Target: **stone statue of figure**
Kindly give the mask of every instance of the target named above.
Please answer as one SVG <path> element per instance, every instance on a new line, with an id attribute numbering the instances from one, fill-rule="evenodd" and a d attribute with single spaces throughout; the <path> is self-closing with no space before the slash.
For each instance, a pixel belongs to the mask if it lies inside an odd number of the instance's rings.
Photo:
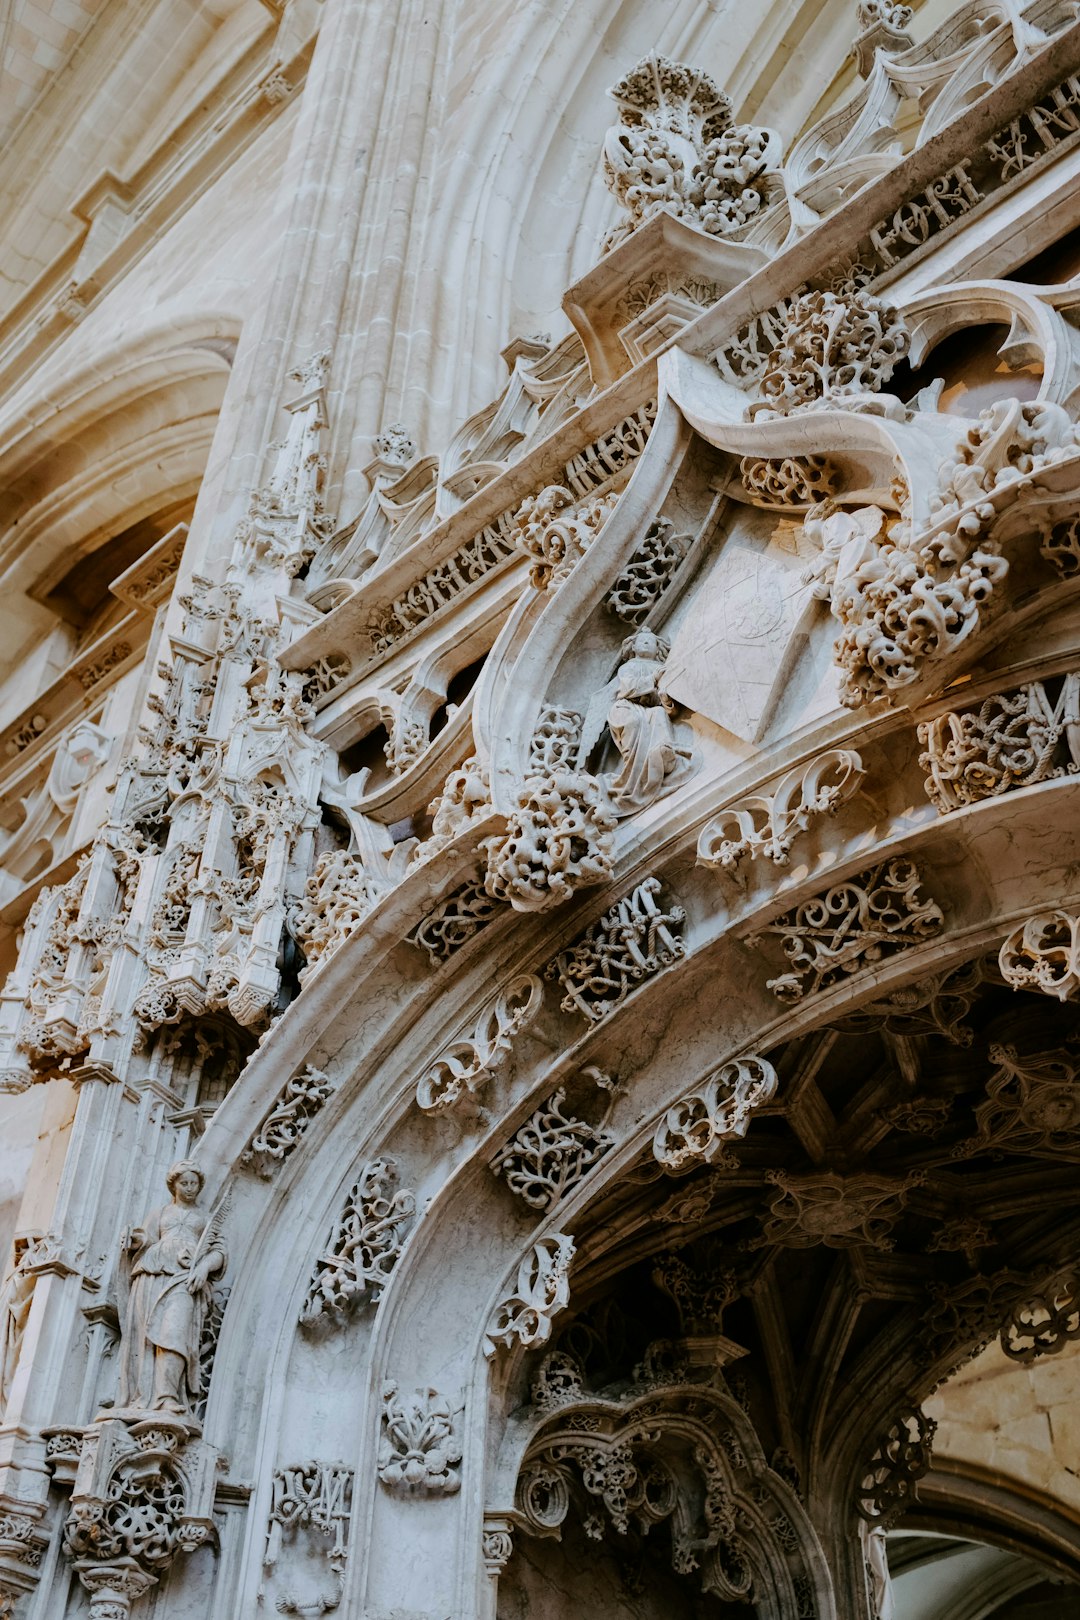
<path id="1" fill-rule="evenodd" d="M 605 722 L 622 761 L 619 770 L 605 779 L 614 813 L 622 817 L 647 807 L 691 774 L 696 764 L 693 750 L 680 742 L 672 717 L 677 705 L 658 685 L 669 650 L 668 644 L 650 630 L 640 630 L 623 642 L 618 675 L 591 701 L 583 729 L 580 757 L 585 761 Z"/>
<path id="2" fill-rule="evenodd" d="M 212 1288 L 211 1279 L 224 1273 L 228 1255 L 218 1229 L 225 1209 L 210 1223 L 197 1203 L 204 1184 L 204 1174 L 189 1160 L 174 1163 L 164 1178 L 172 1200 L 153 1212 L 126 1237 L 125 1250 L 130 1262 L 126 1299 L 121 1300 L 121 1354 L 119 1411 L 169 1413 L 189 1419 L 200 1391 L 199 1350 Z"/>

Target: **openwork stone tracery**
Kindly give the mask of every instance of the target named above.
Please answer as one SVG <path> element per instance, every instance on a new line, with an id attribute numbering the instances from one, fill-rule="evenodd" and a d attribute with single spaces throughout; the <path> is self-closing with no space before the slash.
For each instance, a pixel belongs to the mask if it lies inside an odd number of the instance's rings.
<path id="1" fill-rule="evenodd" d="M 351 9 L 411 51 L 389 64 L 339 0 L 326 0 L 332 43 L 261 80 L 260 108 L 312 91 L 283 169 L 298 185 L 281 243 L 250 254 L 269 330 L 250 326 L 190 548 L 171 531 L 113 584 L 127 616 L 86 637 L 61 678 L 4 724 L 0 819 L 3 927 L 22 926 L 0 1005 L 0 1094 L 51 1112 L 42 1217 L 18 1231 L 0 1302 L 0 1613 L 62 1614 L 73 1567 L 95 1620 L 121 1620 L 159 1588 L 162 1611 L 422 1614 L 514 1612 L 601 1608 L 555 1540 L 651 1613 L 721 1603 L 774 1620 L 889 1613 L 888 1531 L 918 1502 L 935 1431 L 921 1404 L 990 1340 L 1024 1369 L 1076 1345 L 1078 903 L 1070 838 L 1080 752 L 1073 597 L 1078 564 L 1075 288 L 1030 283 L 1008 253 L 1048 245 L 1023 188 L 1055 162 L 1066 206 L 1080 131 L 1080 28 L 1049 3 L 985 14 L 972 4 L 913 47 L 907 7 L 867 3 L 851 18 L 862 85 L 793 144 L 735 118 L 711 74 L 655 54 L 622 75 L 603 173 L 623 217 L 566 301 L 572 335 L 512 337 L 505 389 L 429 453 L 424 355 L 439 352 L 458 399 L 483 370 L 490 320 L 463 368 L 401 235 L 445 243 L 451 307 L 458 234 L 421 213 L 469 126 L 471 100 L 426 87 L 409 12 Z M 453 102 L 462 129 L 405 151 L 387 215 L 355 158 L 385 148 L 382 109 L 333 90 L 361 58 L 386 86 L 386 109 L 418 75 L 410 130 Z M 280 380 L 284 275 L 307 268 L 296 329 L 329 334 L 347 308 L 351 333 Z M 218 521 L 256 398 L 286 421 L 228 523 Z M 71 323 L 110 287 L 109 251 L 62 302 Z M 529 305 L 541 255 L 528 252 L 491 308 Z M 108 228 L 152 227 L 135 180 Z M 35 523 L 15 526 L 10 556 L 33 573 Z M 956 265 L 986 260 L 990 283 L 955 287 Z M 32 399 L 27 424 L 63 415 L 58 394 Z M 481 206 L 471 274 L 492 269 Z M 404 355 L 389 310 L 419 312 Z M 386 388 L 412 398 L 407 434 Z M 52 612 L 47 566 L 33 611 Z"/>

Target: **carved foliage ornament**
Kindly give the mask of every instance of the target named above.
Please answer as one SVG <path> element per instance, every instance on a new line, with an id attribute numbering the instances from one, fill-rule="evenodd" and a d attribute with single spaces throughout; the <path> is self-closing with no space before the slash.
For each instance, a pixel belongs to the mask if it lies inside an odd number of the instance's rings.
<path id="1" fill-rule="evenodd" d="M 561 485 L 552 485 L 521 502 L 513 518 L 513 543 L 531 560 L 530 581 L 538 591 L 557 586 L 568 576 L 595 539 L 617 502 L 617 495 L 610 492 L 589 497 L 577 504 L 572 494 Z"/>
<path id="2" fill-rule="evenodd" d="M 582 1073 L 607 1095 L 606 1105 L 596 1123 L 577 1117 L 567 1108 L 567 1087 L 561 1086 L 531 1115 L 490 1163 L 494 1174 L 504 1176 L 511 1190 L 533 1209 L 549 1210 L 579 1183 L 614 1143 L 614 1136 L 604 1128 L 617 1090 L 611 1078 L 593 1065 Z"/>
<path id="3" fill-rule="evenodd" d="M 873 398 L 891 378 L 895 366 L 908 352 L 911 340 L 898 311 L 863 290 L 842 296 L 826 291 L 811 291 L 797 298 L 789 309 L 781 341 L 770 354 L 760 383 L 761 399 L 750 408 L 753 416 L 784 416 L 801 409 L 828 407 L 881 409 Z"/>
<path id="4" fill-rule="evenodd" d="M 840 699 L 850 708 L 911 685 L 927 672 L 927 667 L 954 653 L 979 627 L 985 607 L 1009 571 L 995 526 L 1002 513 L 1014 505 L 1045 469 L 1077 456 L 1077 430 L 1061 405 L 1005 399 L 988 406 L 958 446 L 953 461 L 943 463 L 929 523 L 915 528 L 906 513 L 892 520 L 875 506 L 852 513 L 831 512 L 827 504 L 808 517 L 805 531 L 823 546 L 814 594 L 828 599 L 841 627 L 835 655 L 841 672 Z"/>
<path id="5" fill-rule="evenodd" d="M 700 1163 L 713 1163 L 723 1152 L 725 1142 L 744 1137 L 754 1110 L 776 1094 L 777 1075 L 773 1066 L 763 1059 L 752 1057 L 733 1061 L 724 1065 L 707 1079 L 702 1086 L 681 1099 L 669 1108 L 654 1132 L 653 1155 L 669 1174 L 678 1174 Z"/>
<path id="6" fill-rule="evenodd" d="M 456 1426 L 462 1410 L 461 1403 L 455 1407 L 433 1388 L 419 1388 L 410 1397 L 401 1394 L 396 1383 L 388 1381 L 383 1387 L 382 1435 L 377 1466 L 379 1478 L 390 1490 L 408 1494 L 454 1494 L 460 1487 L 460 1474 L 456 1465 L 461 1462 L 462 1448 Z"/>
<path id="7" fill-rule="evenodd" d="M 730 102 L 707 74 L 656 55 L 645 58 L 609 92 L 620 106 L 620 121 L 607 133 L 602 164 L 606 183 L 630 218 L 606 238 L 606 252 L 640 223 L 665 209 L 712 235 L 727 235 L 747 227 L 769 204 L 781 188 L 778 172 L 781 153 L 779 137 L 769 130 L 732 123 Z"/>
<path id="8" fill-rule="evenodd" d="M 366 1164 L 348 1196 L 323 1253 L 318 1257 L 300 1315 L 300 1324 L 309 1330 L 342 1324 L 361 1303 L 377 1305 L 402 1250 L 415 1212 L 414 1193 L 397 1189 L 398 1173 L 394 1160 L 382 1156 Z"/>
<path id="9" fill-rule="evenodd" d="M 417 1105 L 426 1112 L 442 1112 L 468 1103 L 508 1059 L 515 1037 L 530 1025 L 541 1010 L 543 987 L 535 976 L 527 974 L 516 979 L 489 1004 L 478 1020 L 471 1037 L 452 1044 L 420 1079 L 417 1088 Z"/>
<path id="10" fill-rule="evenodd" d="M 547 1342 L 551 1333 L 552 1318 L 567 1306 L 570 1297 L 569 1272 L 575 1248 L 573 1240 L 569 1235 L 557 1233 L 537 1241 L 519 1265 L 515 1289 L 495 1308 L 484 1342 L 484 1354 L 490 1358 L 499 1346 L 511 1348 L 516 1342 L 524 1348 L 533 1348 Z"/>
<path id="11" fill-rule="evenodd" d="M 788 864 L 792 844 L 816 817 L 835 814 L 841 805 L 858 791 L 865 773 L 861 758 L 854 750 L 829 750 L 804 767 L 798 767 L 782 778 L 773 793 L 753 796 L 735 804 L 708 823 L 699 837 L 697 863 L 715 870 L 733 872 L 744 858 L 768 858 L 781 867 Z"/>
<path id="12" fill-rule="evenodd" d="M 517 806 L 508 819 L 506 836 L 485 841 L 488 863 L 486 886 L 489 895 L 522 911 L 544 910 L 564 902 L 579 888 L 605 882 L 613 875 L 613 831 L 618 821 L 600 780 L 582 771 L 560 771 L 544 777 L 526 779 Z"/>
<path id="13" fill-rule="evenodd" d="M 768 926 L 749 943 L 757 944 L 765 934 L 779 935 L 792 967 L 789 972 L 766 983 L 779 999 L 792 1003 L 878 963 L 890 955 L 935 936 L 944 927 L 944 916 L 936 903 L 920 895 L 921 878 L 915 863 L 906 857 L 893 857 L 809 899 Z"/>

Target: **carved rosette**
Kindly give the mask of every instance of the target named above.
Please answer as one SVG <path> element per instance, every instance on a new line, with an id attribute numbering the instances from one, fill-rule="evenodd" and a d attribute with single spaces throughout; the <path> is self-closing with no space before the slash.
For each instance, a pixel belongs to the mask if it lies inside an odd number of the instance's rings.
<path id="1" fill-rule="evenodd" d="M 464 1407 L 461 1402 L 454 1406 L 434 1388 L 421 1388 L 406 1397 L 392 1380 L 383 1386 L 382 1434 L 377 1467 L 379 1479 L 390 1491 L 406 1494 L 454 1494 L 460 1489 L 461 1480 L 457 1464 L 461 1462 L 462 1448 L 456 1425 Z"/>

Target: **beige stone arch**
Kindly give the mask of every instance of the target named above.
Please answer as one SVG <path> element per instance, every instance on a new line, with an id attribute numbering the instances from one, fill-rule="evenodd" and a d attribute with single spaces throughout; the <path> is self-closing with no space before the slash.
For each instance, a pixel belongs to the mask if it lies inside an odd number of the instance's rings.
<path id="1" fill-rule="evenodd" d="M 768 1005 L 760 969 L 717 914 L 703 914 L 700 891 L 695 946 L 675 971 L 646 983 L 615 1018 L 567 1042 L 550 1023 L 516 1052 L 509 1095 L 499 1115 L 502 1078 L 485 1095 L 497 1108 L 468 1149 L 458 1129 L 419 1119 L 412 1097 L 418 1070 L 456 1033 L 464 1033 L 482 1000 L 484 965 L 476 953 L 459 971 L 454 1013 L 444 1012 L 448 979 L 417 976 L 406 1006 L 391 990 L 406 947 L 381 945 L 401 932 L 373 926 L 331 960 L 282 1024 L 271 1076 L 257 1055 L 210 1128 L 199 1152 L 218 1178 L 239 1155 L 285 1065 L 311 1052 L 327 1067 L 334 1027 L 350 1023 L 349 988 L 362 981 L 367 1018 L 363 1041 L 337 1054 L 349 1072 L 333 1105 L 319 1118 L 250 1232 L 255 1256 L 274 1253 L 258 1229 L 290 1231 L 290 1260 L 272 1278 L 258 1267 L 242 1280 L 226 1330 L 210 1413 L 230 1411 L 229 1431 L 242 1429 L 228 1378 L 241 1364 L 252 1389 L 287 1386 L 289 1377 L 270 1373 L 290 1356 L 291 1321 L 274 1328 L 274 1311 L 292 1308 L 303 1287 L 303 1273 L 360 1158 L 390 1151 L 430 1205 L 416 1225 L 372 1325 L 357 1328 L 351 1364 L 359 1382 L 374 1391 L 387 1376 L 406 1388 L 449 1384 L 468 1401 L 486 1401 L 489 1375 L 480 1347 L 485 1327 L 521 1256 L 552 1224 L 506 1219 L 505 1196 L 486 1168 L 493 1150 L 565 1072 L 588 1061 L 617 1066 L 619 1054 L 643 1054 L 620 1125 L 618 1145 L 584 1186 L 559 1209 L 559 1226 L 573 1228 L 587 1206 L 634 1161 L 664 1110 L 726 1056 L 763 1048 L 838 1015 L 841 1009 L 993 948 L 1018 918 L 1043 905 L 1075 902 L 1068 828 L 1077 785 L 1067 780 L 1017 799 L 992 801 L 926 828 L 908 844 L 933 883 L 955 864 L 960 827 L 974 858 L 968 900 L 953 890 L 952 926 L 932 944 L 893 958 L 867 977 L 811 999 L 793 1014 Z M 470 1422 L 461 1497 L 432 1504 L 394 1498 L 373 1480 L 377 1435 L 369 1427 L 357 1437 L 355 1531 L 374 1550 L 408 1536 L 413 1513 L 428 1513 L 432 1560 L 446 1566 L 446 1604 L 472 1603 L 484 1589 L 478 1550 L 483 1505 L 475 1490 L 492 1436 Z M 392 1602 L 393 1569 L 374 1558 L 348 1578 L 375 1582 L 362 1597 L 375 1609 Z M 1000 838 L 1037 851 L 1018 886 L 1000 874 L 992 851 Z M 665 1016 L 677 978 L 682 992 L 714 1015 L 673 1033 Z M 514 963 L 541 969 L 552 945 L 526 924 Z M 276 1425 L 265 1422 L 255 1451 L 264 1474 Z M 493 1373 L 497 1403 L 514 1387 L 511 1363 Z M 248 1539 L 249 1572 L 253 1570 L 260 1529 L 253 1519 Z M 309 1223 L 303 1236 L 287 1212 L 293 1199 Z M 257 1332 L 244 1331 L 252 1311 L 265 1319 Z M 714 991 L 719 981 L 728 991 L 721 1005 Z"/>

